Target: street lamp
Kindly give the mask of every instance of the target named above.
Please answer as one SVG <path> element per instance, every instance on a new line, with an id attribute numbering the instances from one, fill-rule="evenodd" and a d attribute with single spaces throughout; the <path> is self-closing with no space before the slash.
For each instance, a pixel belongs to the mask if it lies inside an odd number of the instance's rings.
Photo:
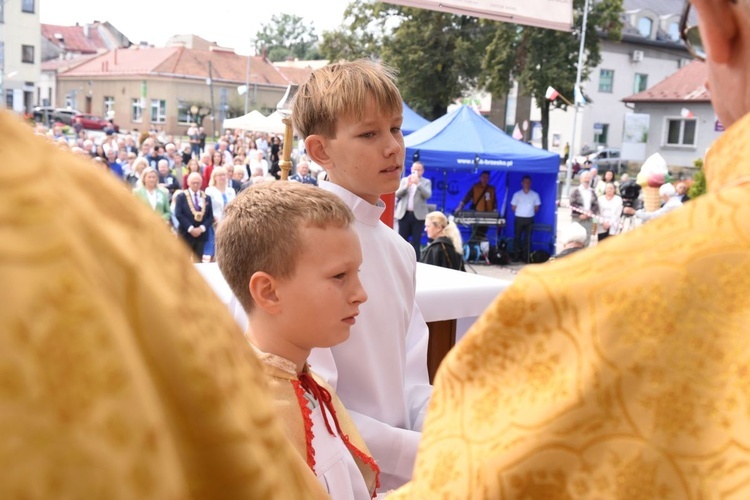
<path id="1" fill-rule="evenodd" d="M 293 137 L 293 132 L 291 119 L 292 109 L 294 98 L 299 88 L 297 84 L 290 84 L 287 89 L 285 94 L 277 105 L 277 111 L 283 116 L 282 121 L 285 125 L 285 131 L 282 158 L 279 162 L 279 166 L 281 170 L 281 180 L 287 180 L 289 174 L 292 166 L 291 157 L 291 152 Z"/>
<path id="2" fill-rule="evenodd" d="M 576 94 L 581 91 L 582 70 L 584 54 L 589 4 L 589 0 L 585 0 L 584 11 L 581 28 L 581 38 L 579 48 L 579 53 L 576 78 L 574 90 L 574 112 L 570 143 L 571 151 L 566 166 L 566 177 L 564 191 L 561 197 L 569 200 L 570 189 L 572 178 L 572 165 L 574 156 L 572 153 L 575 149 L 576 132 L 580 100 Z"/>

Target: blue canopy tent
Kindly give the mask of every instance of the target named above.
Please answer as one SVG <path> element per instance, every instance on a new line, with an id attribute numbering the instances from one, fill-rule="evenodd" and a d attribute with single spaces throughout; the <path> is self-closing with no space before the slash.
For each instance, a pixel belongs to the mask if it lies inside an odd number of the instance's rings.
<path id="1" fill-rule="evenodd" d="M 521 180 L 524 175 L 530 175 L 532 182 L 532 189 L 539 194 L 542 204 L 535 220 L 535 227 L 532 236 L 532 250 L 544 250 L 553 255 L 555 250 L 557 185 L 559 169 L 559 155 L 537 148 L 514 139 L 470 108 L 464 105 L 405 137 L 406 155 L 405 172 L 409 172 L 411 164 L 418 159 L 425 165 L 425 176 L 431 180 L 433 189 L 429 202 L 445 213 L 451 213 L 479 177 L 479 173 L 486 170 L 490 172 L 490 183 L 495 187 L 499 214 L 506 219 L 505 237 L 512 241 L 514 226 L 514 216 L 510 204 L 513 193 L 521 188 Z"/>
<path id="2" fill-rule="evenodd" d="M 404 136 L 408 135 L 421 128 L 429 124 L 430 122 L 418 114 L 413 110 L 404 102 L 403 105 L 403 121 L 401 129 Z"/>

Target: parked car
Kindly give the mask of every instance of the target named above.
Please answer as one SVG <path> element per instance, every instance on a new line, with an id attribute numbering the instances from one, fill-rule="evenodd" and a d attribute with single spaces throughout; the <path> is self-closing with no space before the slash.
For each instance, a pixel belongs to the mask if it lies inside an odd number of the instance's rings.
<path id="1" fill-rule="evenodd" d="M 72 120 L 75 115 L 80 114 L 80 111 L 69 108 L 58 108 L 53 111 L 52 116 L 53 120 L 68 125 L 72 125 Z"/>
<path id="2" fill-rule="evenodd" d="M 604 148 L 576 158 L 573 164 L 573 173 L 576 174 L 583 169 L 587 169 L 590 167 L 585 163 L 588 161 L 596 165 L 600 174 L 604 171 L 611 170 L 618 175 L 622 173 L 627 166 L 627 160 L 622 159 L 620 149 L 616 148 Z"/>
<path id="3" fill-rule="evenodd" d="M 38 122 L 44 122 L 47 120 L 53 121 L 53 113 L 55 108 L 48 106 L 38 106 L 33 108 L 32 112 L 33 114 L 33 119 Z"/>
<path id="4" fill-rule="evenodd" d="M 90 114 L 78 113 L 73 117 L 71 125 L 80 124 L 83 129 L 96 130 L 105 130 L 109 128 L 113 128 L 115 132 L 119 132 L 119 126 L 116 125 L 103 118 Z"/>

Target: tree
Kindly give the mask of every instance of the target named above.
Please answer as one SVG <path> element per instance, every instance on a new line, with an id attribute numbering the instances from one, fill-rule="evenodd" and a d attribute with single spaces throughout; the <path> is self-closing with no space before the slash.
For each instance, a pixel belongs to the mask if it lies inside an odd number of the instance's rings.
<path id="1" fill-rule="evenodd" d="M 298 16 L 283 13 L 279 15 L 273 15 L 270 22 L 262 23 L 260 29 L 256 35 L 256 51 L 267 50 L 269 59 L 274 62 L 284 60 L 290 57 L 302 59 L 319 58 L 319 53 L 317 49 L 318 38 L 312 25 L 304 23 L 303 19 Z"/>
<path id="2" fill-rule="evenodd" d="M 699 158 L 693 161 L 695 167 L 699 169 L 693 176 L 693 183 L 688 192 L 689 199 L 694 199 L 706 193 L 707 189 L 706 185 L 706 181 L 704 169 L 704 162 L 703 158 Z"/>
<path id="3" fill-rule="evenodd" d="M 481 69 L 481 46 L 485 30 L 477 18 L 374 2 L 355 1 L 348 5 L 345 15 L 345 26 L 334 32 L 324 34 L 321 52 L 331 60 L 345 59 L 349 60 L 360 57 L 380 58 L 384 63 L 397 68 L 399 75 L 399 87 L 404 98 L 412 108 L 429 119 L 434 119 L 445 114 L 449 103 L 466 92 L 473 89 Z"/>
<path id="4" fill-rule="evenodd" d="M 445 114 L 449 102 L 479 88 L 497 95 L 506 95 L 514 78 L 538 102 L 542 113 L 543 147 L 547 147 L 550 102 L 544 98 L 547 87 L 552 86 L 564 94 L 573 97 L 583 14 L 584 0 L 574 0 L 574 24 L 578 28 L 572 33 L 517 25 L 489 20 L 360 0 L 356 0 L 347 6 L 344 25 L 337 31 L 324 34 L 321 52 L 330 60 L 376 57 L 399 71 L 399 87 L 406 102 L 419 113 L 432 120 Z M 592 3 L 586 27 L 585 60 L 581 81 L 586 81 L 591 70 L 601 62 L 600 35 L 617 40 L 621 35 L 622 0 L 601 0 Z"/>
<path id="5" fill-rule="evenodd" d="M 547 87 L 551 86 L 573 99 L 583 16 L 584 0 L 574 0 L 574 34 L 532 27 L 510 25 L 498 26 L 487 46 L 483 59 L 479 85 L 496 95 L 504 95 L 508 91 L 511 80 L 516 79 L 536 101 L 542 116 L 542 148 L 547 149 L 550 103 L 545 97 Z M 588 16 L 584 49 L 584 64 L 581 81 L 587 80 L 591 70 L 601 62 L 600 36 L 612 39 L 620 39 L 622 26 L 622 0 L 602 0 L 593 3 Z M 563 103 L 555 102 L 555 106 L 565 107 Z M 482 22 L 497 24 L 491 21 Z"/>
<path id="6" fill-rule="evenodd" d="M 340 28 L 333 31 L 327 31 L 323 33 L 319 49 L 322 57 L 331 61 L 352 60 L 363 58 L 374 59 L 379 59 L 382 46 L 381 40 L 382 34 L 378 28 L 371 29 L 368 16 L 372 15 L 372 10 L 368 4 L 356 1 L 349 4 L 344 13 L 344 20 Z"/>

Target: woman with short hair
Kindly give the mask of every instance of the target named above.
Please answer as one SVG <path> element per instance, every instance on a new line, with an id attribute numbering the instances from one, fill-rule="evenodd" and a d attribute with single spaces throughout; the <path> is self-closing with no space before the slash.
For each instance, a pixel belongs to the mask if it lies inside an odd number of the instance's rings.
<path id="1" fill-rule="evenodd" d="M 159 178 L 156 171 L 152 166 L 144 168 L 140 178 L 139 185 L 133 192 L 137 197 L 143 201 L 167 223 L 171 225 L 171 220 L 170 197 L 169 193 L 165 188 L 158 186 Z"/>

